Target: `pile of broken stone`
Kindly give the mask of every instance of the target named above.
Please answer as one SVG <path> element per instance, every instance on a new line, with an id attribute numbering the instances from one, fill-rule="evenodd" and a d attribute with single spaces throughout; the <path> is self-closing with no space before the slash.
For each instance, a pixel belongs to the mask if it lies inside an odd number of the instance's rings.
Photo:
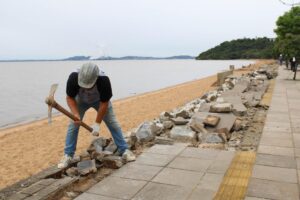
<path id="1" fill-rule="evenodd" d="M 247 108 L 261 106 L 260 102 L 269 85 L 269 80 L 277 76 L 277 67 L 268 65 L 260 68 L 260 69 L 240 77 L 234 76 L 228 76 L 223 84 L 213 91 L 211 91 L 199 98 L 192 101 L 181 107 L 168 112 L 164 112 L 156 119 L 142 123 L 137 129 L 132 130 L 129 136 L 125 137 L 130 149 L 133 150 L 154 144 L 162 144 L 171 145 L 175 142 L 179 142 L 190 143 L 190 146 L 206 148 L 211 147 L 227 149 L 230 141 L 232 132 L 240 130 L 246 127 L 240 117 L 247 115 Z M 102 166 L 115 169 L 119 168 L 124 164 L 124 160 L 118 155 L 117 147 L 111 139 L 99 137 L 93 140 L 87 150 L 74 160 L 73 167 L 66 170 L 66 174 L 71 177 L 81 175 L 85 175 L 96 172 Z"/>

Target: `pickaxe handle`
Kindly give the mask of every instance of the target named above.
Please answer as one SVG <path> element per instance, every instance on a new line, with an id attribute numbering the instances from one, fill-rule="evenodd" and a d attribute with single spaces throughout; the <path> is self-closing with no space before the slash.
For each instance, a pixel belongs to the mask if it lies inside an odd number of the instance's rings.
<path id="1" fill-rule="evenodd" d="M 46 103 L 50 106 L 55 108 L 56 109 L 67 116 L 74 121 L 80 121 L 80 125 L 84 127 L 84 128 L 90 132 L 94 131 L 93 130 L 90 126 L 83 122 L 70 112 L 61 106 L 53 99 L 54 100 L 46 99 Z"/>

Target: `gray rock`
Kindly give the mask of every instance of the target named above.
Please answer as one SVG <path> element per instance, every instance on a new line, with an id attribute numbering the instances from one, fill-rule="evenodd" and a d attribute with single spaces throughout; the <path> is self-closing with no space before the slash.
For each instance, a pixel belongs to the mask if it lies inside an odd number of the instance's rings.
<path id="1" fill-rule="evenodd" d="M 97 137 L 96 139 L 92 140 L 92 141 L 88 149 L 88 152 L 90 152 L 94 150 L 99 153 L 101 153 L 102 152 L 104 147 L 106 147 L 109 143 L 110 141 L 108 139 L 101 137 Z"/>
<path id="2" fill-rule="evenodd" d="M 152 127 L 151 125 L 152 131 L 152 133 L 155 135 L 159 135 L 163 132 L 164 128 L 163 124 L 159 123 L 153 123 Z"/>
<path id="3" fill-rule="evenodd" d="M 95 160 L 94 159 L 92 160 L 85 160 L 78 163 L 77 164 L 78 171 L 80 175 L 86 175 L 90 173 L 96 173 L 97 171 Z"/>
<path id="4" fill-rule="evenodd" d="M 169 138 L 163 137 L 156 137 L 155 140 L 155 144 L 168 145 L 173 145 L 174 144 L 174 140 Z"/>
<path id="5" fill-rule="evenodd" d="M 207 102 L 211 102 L 215 100 L 217 100 L 215 99 L 219 96 L 217 96 L 217 92 L 215 91 L 210 92 L 207 96 L 206 100 Z"/>
<path id="6" fill-rule="evenodd" d="M 211 104 L 210 111 L 208 112 L 221 113 L 227 113 L 232 111 L 233 105 L 230 103 L 217 103 L 212 105 Z"/>
<path id="7" fill-rule="evenodd" d="M 175 124 L 171 121 L 164 121 L 163 124 L 164 129 L 171 129 L 174 125 Z"/>
<path id="8" fill-rule="evenodd" d="M 188 123 L 189 121 L 189 120 L 182 117 L 175 117 L 177 118 L 172 118 L 171 121 L 176 125 L 184 125 Z"/>
<path id="9" fill-rule="evenodd" d="M 198 133 L 207 133 L 207 131 L 204 127 L 204 123 L 203 125 L 204 120 L 203 116 L 199 116 L 196 114 L 194 114 L 191 119 L 189 125 L 189 127 L 193 130 Z"/>
<path id="10" fill-rule="evenodd" d="M 170 133 L 170 138 L 171 138 L 178 141 L 185 142 L 190 142 L 196 139 L 196 133 L 189 128 L 190 127 L 184 126 L 176 126 L 174 127 L 173 127 Z"/>
<path id="11" fill-rule="evenodd" d="M 104 167 L 110 168 L 113 169 L 117 169 L 123 166 L 123 161 L 121 157 L 117 156 L 110 156 L 103 158 L 102 162 L 103 162 Z"/>
<path id="12" fill-rule="evenodd" d="M 144 122 L 144 123 L 140 125 L 136 133 L 136 138 L 137 136 L 138 141 L 142 143 L 147 142 L 154 140 L 155 136 L 154 132 L 153 134 L 153 128 L 152 130 L 153 123 L 149 122 Z"/>
<path id="13" fill-rule="evenodd" d="M 207 135 L 205 139 L 204 143 L 224 143 L 223 139 L 220 137 L 218 133 L 214 133 Z"/>
<path id="14" fill-rule="evenodd" d="M 159 117 L 159 120 L 162 122 L 169 120 L 170 118 L 174 117 L 171 113 L 167 112 L 162 112 Z"/>
<path id="15" fill-rule="evenodd" d="M 200 109 L 199 107 L 198 112 L 209 112 L 210 108 L 212 104 L 210 103 L 203 103 L 202 105 L 201 103 Z"/>
<path id="16" fill-rule="evenodd" d="M 104 148 L 104 151 L 111 152 L 112 154 L 116 152 L 118 148 L 117 147 L 115 143 L 113 142 L 111 142 L 108 146 Z"/>

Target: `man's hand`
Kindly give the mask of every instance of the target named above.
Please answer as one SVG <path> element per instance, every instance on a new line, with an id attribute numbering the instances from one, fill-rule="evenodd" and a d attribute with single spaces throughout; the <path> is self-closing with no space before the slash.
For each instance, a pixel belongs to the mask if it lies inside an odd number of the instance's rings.
<path id="1" fill-rule="evenodd" d="M 92 126 L 93 131 L 92 129 L 92 135 L 95 136 L 99 136 L 100 130 L 100 124 L 98 123 L 94 123 Z"/>
<path id="2" fill-rule="evenodd" d="M 78 128 L 81 124 L 80 115 L 78 114 L 74 114 L 74 116 L 79 120 L 74 120 L 74 123 Z"/>

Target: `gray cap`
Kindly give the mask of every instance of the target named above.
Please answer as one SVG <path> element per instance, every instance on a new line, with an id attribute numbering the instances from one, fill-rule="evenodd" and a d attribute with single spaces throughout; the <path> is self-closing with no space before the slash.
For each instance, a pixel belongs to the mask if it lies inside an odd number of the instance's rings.
<path id="1" fill-rule="evenodd" d="M 92 63 L 84 63 L 79 70 L 78 79 L 78 83 L 80 87 L 85 88 L 92 88 L 96 82 L 99 74 L 99 69 L 97 65 Z"/>

